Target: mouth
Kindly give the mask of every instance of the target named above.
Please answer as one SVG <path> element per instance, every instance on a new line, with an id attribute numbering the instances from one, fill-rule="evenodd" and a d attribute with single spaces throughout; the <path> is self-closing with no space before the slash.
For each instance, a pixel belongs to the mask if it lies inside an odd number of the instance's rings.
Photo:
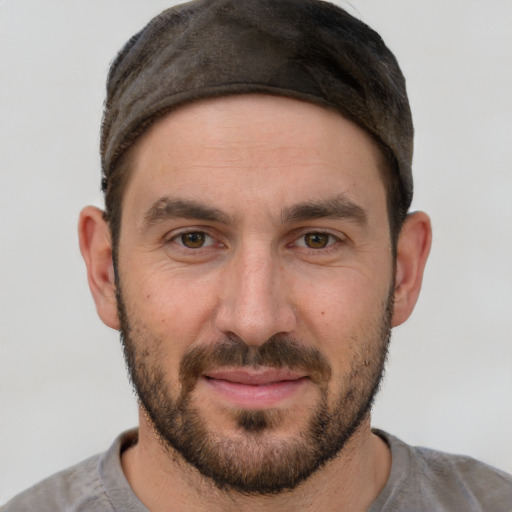
<path id="1" fill-rule="evenodd" d="M 310 380 L 308 376 L 302 373 L 287 369 L 261 368 L 251 369 L 230 368 L 208 371 L 201 378 L 211 391 L 234 406 L 245 409 L 261 410 L 276 406 L 297 394 Z"/>

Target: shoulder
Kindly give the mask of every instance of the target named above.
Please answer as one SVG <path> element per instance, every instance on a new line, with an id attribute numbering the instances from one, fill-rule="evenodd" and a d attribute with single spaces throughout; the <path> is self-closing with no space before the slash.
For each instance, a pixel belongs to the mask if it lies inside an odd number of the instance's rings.
<path id="1" fill-rule="evenodd" d="M 98 467 L 101 457 L 97 455 L 56 474 L 44 480 L 16 496 L 1 509 L 2 512 L 51 512 L 64 511 L 107 510 L 102 503 L 106 498 L 103 492 L 99 477 Z"/>
<path id="2" fill-rule="evenodd" d="M 392 456 L 392 466 L 389 480 L 380 497 L 383 506 L 380 510 L 417 510 L 432 510 L 433 504 L 435 510 L 446 511 L 464 510 L 469 511 L 509 512 L 512 508 L 512 476 L 491 466 L 467 456 L 450 454 L 426 448 L 411 446 L 388 434 L 381 431 L 374 431 L 390 445 Z"/>
<path id="3" fill-rule="evenodd" d="M 79 463 L 44 480 L 16 496 L 0 509 L 0 512 L 111 512 L 118 510 L 146 511 L 129 486 L 121 468 L 120 455 L 124 447 L 135 441 L 137 435 L 136 431 L 129 431 L 119 436 L 108 450 L 102 454 L 96 455 Z"/>

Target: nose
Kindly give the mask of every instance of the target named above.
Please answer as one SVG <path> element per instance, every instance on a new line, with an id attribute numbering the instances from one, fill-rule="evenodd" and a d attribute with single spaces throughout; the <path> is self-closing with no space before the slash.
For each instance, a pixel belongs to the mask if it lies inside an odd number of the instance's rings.
<path id="1" fill-rule="evenodd" d="M 291 290 L 286 284 L 286 273 L 283 267 L 270 251 L 248 251 L 236 256 L 225 269 L 220 286 L 220 300 L 216 317 L 216 328 L 225 335 L 239 338 L 248 345 L 259 346 L 276 334 L 290 334 L 296 327 L 296 316 L 291 298 Z"/>

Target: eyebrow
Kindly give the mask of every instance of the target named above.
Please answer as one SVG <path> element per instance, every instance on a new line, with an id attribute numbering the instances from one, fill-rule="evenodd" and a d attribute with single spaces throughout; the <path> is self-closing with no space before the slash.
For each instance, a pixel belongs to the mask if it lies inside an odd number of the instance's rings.
<path id="1" fill-rule="evenodd" d="M 177 218 L 187 218 L 213 222 L 218 222 L 226 224 L 232 223 L 232 219 L 224 212 L 218 209 L 192 200 L 178 199 L 167 197 L 163 197 L 154 203 L 145 214 L 143 222 L 144 227 L 149 227 L 162 221 Z"/>
<path id="2" fill-rule="evenodd" d="M 362 208 L 343 195 L 339 195 L 325 200 L 317 200 L 302 202 L 283 209 L 281 213 L 281 220 L 283 224 L 326 218 L 352 220 L 359 224 L 364 225 L 367 221 L 367 214 Z M 164 197 L 156 201 L 146 212 L 143 219 L 143 226 L 147 228 L 163 221 L 175 218 L 186 218 L 212 222 L 216 222 L 228 225 L 234 223 L 234 219 L 225 212 L 217 208 L 192 200 Z"/>
<path id="3" fill-rule="evenodd" d="M 288 223 L 299 222 L 324 218 L 341 219 L 345 219 L 353 221 L 358 224 L 363 225 L 367 223 L 367 213 L 360 206 L 353 202 L 343 195 L 339 195 L 323 200 L 316 200 L 299 203 L 283 210 L 282 215 L 282 223 Z"/>

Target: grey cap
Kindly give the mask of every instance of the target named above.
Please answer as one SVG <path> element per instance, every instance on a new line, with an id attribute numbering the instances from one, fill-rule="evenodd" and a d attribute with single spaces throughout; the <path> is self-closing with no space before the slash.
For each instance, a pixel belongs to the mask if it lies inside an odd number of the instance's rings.
<path id="1" fill-rule="evenodd" d="M 386 150 L 399 176 L 401 210 L 408 211 L 413 191 L 411 168 L 413 148 L 413 124 L 403 75 L 394 56 L 376 32 L 340 8 L 328 2 L 317 0 L 197 0 L 170 8 L 157 16 L 127 42 L 111 66 L 107 84 L 107 92 L 102 129 L 101 152 L 104 191 L 108 189 L 110 176 L 123 153 L 151 123 L 178 106 L 199 99 L 245 93 L 264 93 L 300 99 L 336 110 L 372 134 Z"/>

